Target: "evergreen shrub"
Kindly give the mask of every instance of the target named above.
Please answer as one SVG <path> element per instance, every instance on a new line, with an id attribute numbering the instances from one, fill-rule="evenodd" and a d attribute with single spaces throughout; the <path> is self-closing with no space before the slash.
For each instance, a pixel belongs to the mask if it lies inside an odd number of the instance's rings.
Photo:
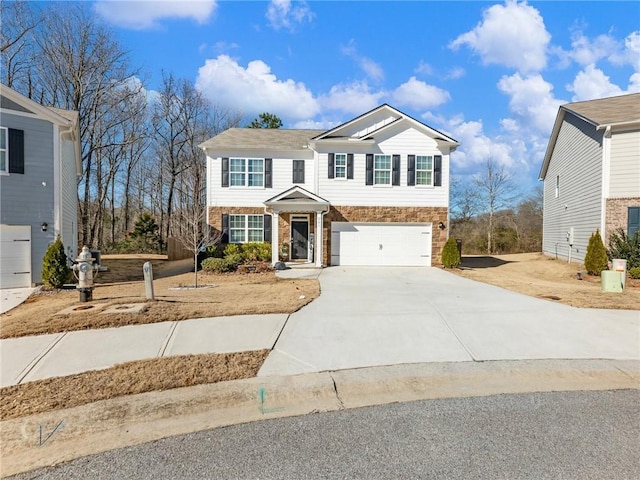
<path id="1" fill-rule="evenodd" d="M 601 272 L 608 269 L 607 251 L 600 235 L 599 230 L 596 230 L 591 236 L 588 243 L 584 263 L 586 269 L 589 274 L 600 276 Z"/>
<path id="2" fill-rule="evenodd" d="M 442 263 L 445 268 L 452 268 L 456 267 L 460 264 L 461 260 L 456 241 L 453 237 L 450 237 L 445 244 L 442 253 Z"/>
<path id="3" fill-rule="evenodd" d="M 64 284 L 70 281 L 72 276 L 71 270 L 69 266 L 67 256 L 65 252 L 63 243 L 58 235 L 54 242 L 48 247 L 43 258 L 42 275 L 43 284 L 53 288 L 62 288 Z"/>

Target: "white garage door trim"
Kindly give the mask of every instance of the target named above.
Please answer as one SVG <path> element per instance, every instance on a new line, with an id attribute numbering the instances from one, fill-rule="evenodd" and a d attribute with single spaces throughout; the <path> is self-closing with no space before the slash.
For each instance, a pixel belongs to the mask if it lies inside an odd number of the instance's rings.
<path id="1" fill-rule="evenodd" d="M 353 222 L 331 222 L 331 265 L 371 266 L 431 266 L 432 236 L 432 223 L 389 223 Z"/>
<path id="2" fill-rule="evenodd" d="M 31 226 L 0 225 L 0 288 L 14 288 L 31 287 Z"/>

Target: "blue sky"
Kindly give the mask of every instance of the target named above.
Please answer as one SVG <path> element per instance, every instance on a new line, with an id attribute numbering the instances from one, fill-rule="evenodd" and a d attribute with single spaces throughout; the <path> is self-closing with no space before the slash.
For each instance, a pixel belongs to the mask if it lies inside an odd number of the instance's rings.
<path id="1" fill-rule="evenodd" d="M 488 158 L 503 164 L 525 190 L 534 186 L 559 104 L 640 91 L 640 2 L 588 2 L 372 1 L 213 1 L 103 0 L 94 2 L 95 13 L 112 27 L 134 64 L 148 75 L 150 89 L 159 88 L 162 69 L 193 81 L 213 103 L 241 111 L 249 121 L 263 111 L 282 117 L 285 128 L 330 128 L 385 102 L 425 123 L 456 138 L 462 145 L 452 156 L 452 174 L 465 176 L 480 170 Z"/>

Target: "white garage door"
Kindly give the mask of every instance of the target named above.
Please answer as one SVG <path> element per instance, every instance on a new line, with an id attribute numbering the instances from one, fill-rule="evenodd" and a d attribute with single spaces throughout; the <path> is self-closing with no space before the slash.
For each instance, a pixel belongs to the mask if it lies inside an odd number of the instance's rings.
<path id="1" fill-rule="evenodd" d="M 374 223 L 331 222 L 331 265 L 378 266 L 431 266 L 432 232 L 432 224 Z"/>
<path id="2" fill-rule="evenodd" d="M 10 288 L 31 287 L 31 226 L 14 226 L 0 225 L 0 288 Z"/>

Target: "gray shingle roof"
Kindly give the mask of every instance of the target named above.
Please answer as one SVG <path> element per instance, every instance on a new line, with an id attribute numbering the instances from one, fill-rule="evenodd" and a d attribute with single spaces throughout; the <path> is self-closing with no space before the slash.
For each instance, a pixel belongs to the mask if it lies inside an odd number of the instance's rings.
<path id="1" fill-rule="evenodd" d="M 597 125 L 603 125 L 620 123 L 640 120 L 640 93 L 625 95 L 593 100 L 566 104 L 561 107 L 567 110 L 573 112 Z"/>
<path id="2" fill-rule="evenodd" d="M 310 139 L 324 132 L 323 130 L 264 129 L 242 128 L 231 128 L 200 144 L 201 148 L 223 149 L 264 148 L 266 145 L 269 149 L 282 150 L 300 150 L 306 147 Z"/>

